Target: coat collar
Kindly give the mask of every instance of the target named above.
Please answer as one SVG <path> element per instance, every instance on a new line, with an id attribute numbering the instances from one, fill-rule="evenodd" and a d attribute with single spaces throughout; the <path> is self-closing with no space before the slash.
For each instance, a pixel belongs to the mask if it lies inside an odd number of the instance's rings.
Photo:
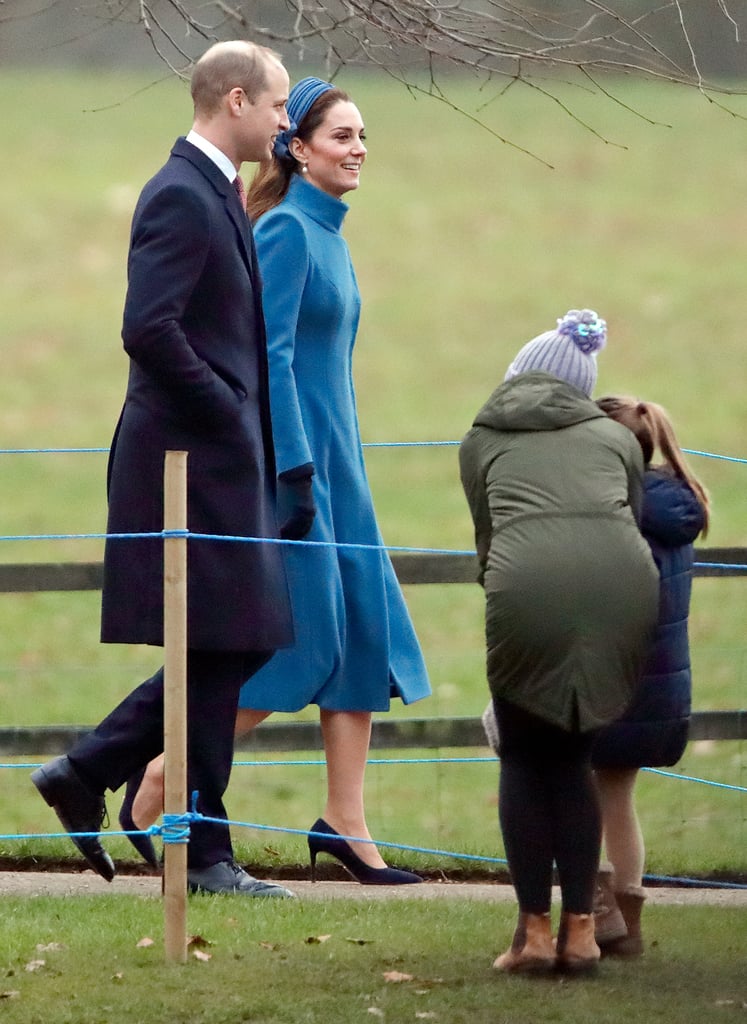
<path id="1" fill-rule="evenodd" d="M 237 194 L 232 183 L 212 159 L 183 137 L 178 137 L 172 149 L 172 156 L 185 158 L 202 173 L 212 186 L 224 199 L 227 213 L 237 227 L 242 244 L 242 254 L 252 277 L 256 277 L 256 262 L 250 224 L 247 216 L 241 209 Z"/>
<path id="2" fill-rule="evenodd" d="M 291 178 L 286 201 L 293 204 L 314 220 L 330 230 L 339 231 L 349 208 L 346 203 L 324 192 L 304 179 L 297 172 Z"/>

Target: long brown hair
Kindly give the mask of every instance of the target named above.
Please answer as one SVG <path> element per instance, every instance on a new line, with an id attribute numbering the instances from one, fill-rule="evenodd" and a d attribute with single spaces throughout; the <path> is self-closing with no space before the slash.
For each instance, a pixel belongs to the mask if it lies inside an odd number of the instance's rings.
<path id="1" fill-rule="evenodd" d="M 650 464 L 656 451 L 660 453 L 665 463 L 677 477 L 685 481 L 691 488 L 703 509 L 704 525 L 701 535 L 705 537 L 708 531 L 710 515 L 710 498 L 705 488 L 689 468 L 679 445 L 670 419 L 665 409 L 656 403 L 640 401 L 636 398 L 627 396 L 606 396 L 597 400 L 597 404 L 605 414 L 631 430 L 640 444 L 646 465 Z"/>
<path id="2" fill-rule="evenodd" d="M 252 222 L 279 204 L 287 193 L 293 174 L 300 172 L 300 164 L 291 154 L 283 157 L 274 155 L 266 161 L 261 162 L 249 186 L 247 200 L 247 213 Z M 308 142 L 323 121 L 330 107 L 341 101 L 350 102 L 350 97 L 342 89 L 332 88 L 323 93 L 312 105 L 297 127 L 294 136 L 304 142 Z"/>

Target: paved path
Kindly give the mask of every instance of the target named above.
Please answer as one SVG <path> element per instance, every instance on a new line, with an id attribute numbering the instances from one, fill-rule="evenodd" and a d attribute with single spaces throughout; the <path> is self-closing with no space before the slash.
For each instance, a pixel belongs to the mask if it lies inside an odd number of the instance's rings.
<path id="1" fill-rule="evenodd" d="M 450 882 L 426 882 L 419 885 L 391 886 L 364 886 L 354 882 L 323 881 L 312 884 L 307 881 L 282 881 L 302 900 L 316 900 L 341 898 L 367 900 L 396 899 L 400 900 L 445 899 L 468 899 L 490 901 L 514 901 L 512 886 L 498 884 Z M 159 876 L 119 875 L 109 884 L 92 872 L 0 872 L 0 896 L 55 896 L 125 894 L 154 898 L 161 898 L 161 880 Z M 652 887 L 647 889 L 648 900 L 653 904 L 663 904 L 730 906 L 747 906 L 747 889 L 717 889 Z"/>

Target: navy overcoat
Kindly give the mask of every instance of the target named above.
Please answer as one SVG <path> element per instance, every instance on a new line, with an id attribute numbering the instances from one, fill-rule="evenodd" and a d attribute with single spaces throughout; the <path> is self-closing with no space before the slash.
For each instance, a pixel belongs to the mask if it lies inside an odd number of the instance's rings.
<path id="1" fill-rule="evenodd" d="M 127 393 L 110 452 L 108 534 L 155 532 L 163 530 L 163 474 L 165 449 L 188 451 L 188 528 L 192 533 L 277 539 L 274 457 L 270 417 L 266 345 L 261 307 L 261 289 L 249 224 L 231 184 L 214 163 L 192 144 L 180 137 L 164 167 L 146 184 L 134 213 L 122 336 L 130 365 Z M 292 643 L 293 633 L 282 551 L 278 544 L 193 540 L 188 545 L 188 647 L 200 650 L 269 650 Z M 108 539 L 105 552 L 101 639 L 105 642 L 163 644 L 163 542 L 159 539 Z"/>

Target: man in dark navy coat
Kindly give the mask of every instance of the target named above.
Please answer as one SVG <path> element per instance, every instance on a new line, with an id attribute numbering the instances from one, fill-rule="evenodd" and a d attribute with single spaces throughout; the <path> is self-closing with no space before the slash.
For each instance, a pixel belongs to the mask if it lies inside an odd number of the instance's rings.
<path id="1" fill-rule="evenodd" d="M 209 535 L 277 538 L 275 475 L 260 285 L 251 230 L 234 181 L 242 162 L 268 159 L 276 135 L 287 127 L 288 75 L 275 53 L 245 40 L 216 44 L 195 65 L 191 87 L 195 113 L 192 132 L 177 141 L 166 164 L 143 189 L 133 218 L 122 336 L 131 363 L 126 396 L 110 455 L 108 534 L 157 533 L 163 529 L 163 471 L 165 449 L 188 451 L 188 530 Z M 220 823 L 192 825 L 188 853 L 188 877 L 191 890 L 288 896 L 288 890 L 252 879 L 235 863 L 223 803 L 231 768 L 236 707 L 240 686 L 280 648 L 293 642 L 290 607 L 280 545 L 193 539 L 188 548 L 188 792 L 199 791 L 198 810 Z M 105 811 L 103 793 L 118 788 L 163 749 L 163 669 L 159 669 L 67 753 L 32 773 L 32 780 L 69 832 L 99 832 Z M 109 538 L 105 554 L 102 625 L 103 642 L 163 645 L 163 542 L 157 538 Z M 110 881 L 116 869 L 97 836 L 73 839 L 92 867 Z"/>

